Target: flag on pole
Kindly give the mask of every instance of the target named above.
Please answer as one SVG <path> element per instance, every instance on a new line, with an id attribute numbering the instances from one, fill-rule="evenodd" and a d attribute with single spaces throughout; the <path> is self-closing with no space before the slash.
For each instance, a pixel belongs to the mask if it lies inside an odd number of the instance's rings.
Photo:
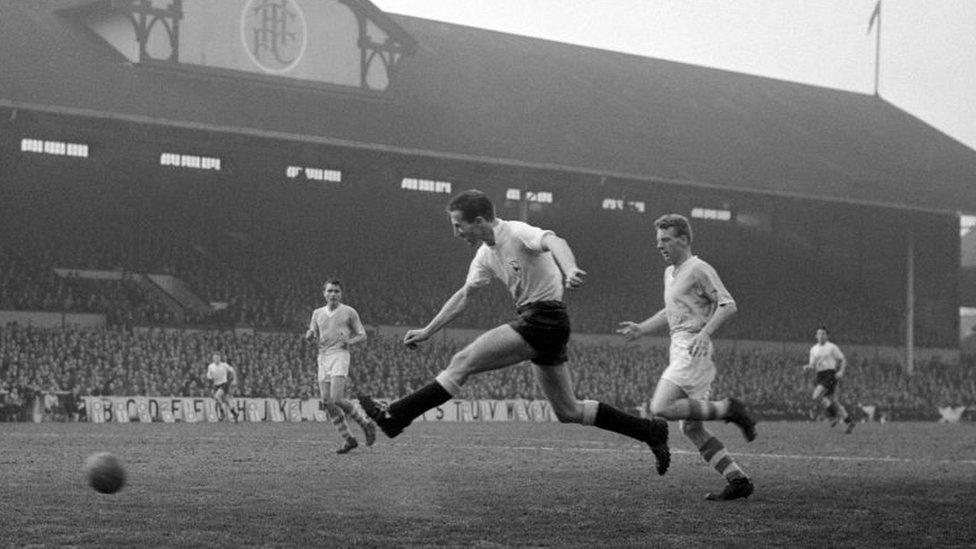
<path id="1" fill-rule="evenodd" d="M 871 32 L 875 22 L 880 16 L 881 0 L 878 0 L 869 20 L 869 26 L 868 24 L 867 35 Z"/>

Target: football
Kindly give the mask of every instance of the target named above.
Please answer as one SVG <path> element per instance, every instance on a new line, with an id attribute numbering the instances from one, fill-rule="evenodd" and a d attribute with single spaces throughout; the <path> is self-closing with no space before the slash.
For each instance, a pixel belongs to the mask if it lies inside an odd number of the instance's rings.
<path id="1" fill-rule="evenodd" d="M 125 472 L 120 460 L 114 455 L 108 452 L 98 452 L 89 456 L 84 463 L 84 472 L 86 480 L 92 488 L 101 493 L 110 494 L 118 491 L 125 485 Z"/>

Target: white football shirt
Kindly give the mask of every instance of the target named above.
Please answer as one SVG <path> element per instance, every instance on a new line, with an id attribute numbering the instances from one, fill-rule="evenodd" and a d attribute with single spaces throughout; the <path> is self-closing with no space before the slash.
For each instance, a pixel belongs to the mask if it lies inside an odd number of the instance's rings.
<path id="1" fill-rule="evenodd" d="M 550 251 L 543 251 L 543 238 L 554 231 L 540 229 L 519 221 L 504 221 L 497 217 L 498 223 L 494 229 L 495 243 L 492 247 L 484 242 L 477 251 L 470 265 L 465 285 L 475 287 L 488 285 L 494 276 L 505 284 L 513 298 L 517 307 L 530 303 L 545 301 L 561 301 L 563 294 L 563 275 Z"/>
<path id="2" fill-rule="evenodd" d="M 673 265 L 666 268 L 664 276 L 664 297 L 666 313 L 671 334 L 679 332 L 698 333 L 709 320 L 719 305 L 734 304 L 734 300 L 711 265 L 695 256 L 691 256 L 676 269 Z"/>
<path id="3" fill-rule="evenodd" d="M 342 342 L 352 336 L 366 332 L 357 311 L 348 305 L 340 304 L 334 311 L 330 311 L 327 305 L 314 310 L 310 322 L 309 329 L 314 331 L 317 335 L 319 354 L 329 354 L 337 352 L 348 352 Z"/>
<path id="4" fill-rule="evenodd" d="M 810 350 L 810 364 L 813 364 L 817 372 L 828 370 L 836 370 L 840 361 L 844 360 L 844 356 L 837 345 L 827 340 L 823 345 L 818 343 L 812 346 Z"/>
<path id="5" fill-rule="evenodd" d="M 233 372 L 234 370 L 230 365 L 225 362 L 218 363 L 211 363 L 208 365 L 206 378 L 212 380 L 215 385 L 219 385 L 227 382 L 229 377 L 229 372 Z"/>

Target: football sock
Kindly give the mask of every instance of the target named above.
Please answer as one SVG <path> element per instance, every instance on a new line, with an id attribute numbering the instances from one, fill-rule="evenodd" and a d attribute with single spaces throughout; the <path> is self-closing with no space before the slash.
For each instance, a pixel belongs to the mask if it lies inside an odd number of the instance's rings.
<path id="1" fill-rule="evenodd" d="M 725 418 L 729 409 L 729 400 L 715 401 L 702 401 L 685 398 L 674 401 L 668 409 L 666 414 L 661 414 L 672 419 L 680 419 L 706 421 Z"/>
<path id="2" fill-rule="evenodd" d="M 724 446 L 718 439 L 713 436 L 707 439 L 699 448 L 699 452 L 704 460 L 721 474 L 729 481 L 738 478 L 748 478 L 727 452 Z"/>
<path id="3" fill-rule="evenodd" d="M 332 422 L 339 434 L 344 439 L 352 438 L 346 421 L 344 413 L 339 409 L 338 413 L 329 412 Z"/>
<path id="4" fill-rule="evenodd" d="M 428 410 L 446 402 L 452 398 L 452 394 L 437 381 L 433 381 L 420 389 L 390 404 L 387 410 L 391 416 L 401 423 L 408 424 L 414 419 Z"/>
<path id="5" fill-rule="evenodd" d="M 723 418 L 727 415 L 729 408 L 729 400 L 717 401 L 700 401 L 687 399 L 689 406 L 688 415 L 687 419 L 694 420 L 713 420 Z"/>
<path id="6" fill-rule="evenodd" d="M 648 441 L 647 438 L 650 428 L 650 420 L 634 416 L 613 407 L 604 403 L 598 403 L 597 412 L 593 422 L 594 426 L 630 437 L 643 442 L 658 442 L 656 441 Z M 591 401 L 584 401 L 584 417 L 586 416 L 585 409 L 586 403 Z"/>

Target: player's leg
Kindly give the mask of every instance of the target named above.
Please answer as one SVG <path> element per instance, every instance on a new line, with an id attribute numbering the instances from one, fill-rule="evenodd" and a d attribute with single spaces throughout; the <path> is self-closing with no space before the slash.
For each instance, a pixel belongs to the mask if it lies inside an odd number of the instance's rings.
<path id="1" fill-rule="evenodd" d="M 631 415 L 607 404 L 593 400 L 578 400 L 575 395 L 571 374 L 568 366 L 564 364 L 549 366 L 533 364 L 538 383 L 549 401 L 558 420 L 564 423 L 577 423 L 594 426 L 630 437 L 649 445 L 657 458 L 657 471 L 661 476 L 667 471 L 670 461 L 670 452 L 667 444 L 668 438 L 668 427 L 666 421 L 659 419 L 645 419 Z"/>
<path id="2" fill-rule="evenodd" d="M 223 391 L 222 401 L 225 406 L 225 415 L 228 415 L 228 417 L 233 417 L 233 421 L 236 423 L 239 419 L 238 414 L 231 396 L 231 388 L 229 387 Z"/>
<path id="3" fill-rule="evenodd" d="M 748 414 L 743 403 L 737 399 L 731 398 L 720 401 L 708 401 L 689 398 L 684 389 L 668 379 L 661 378 L 656 387 L 650 406 L 653 415 L 672 420 L 692 420 L 703 421 L 719 419 L 734 423 L 739 426 L 748 441 L 752 441 L 756 436 L 755 423 Z"/>
<path id="4" fill-rule="evenodd" d="M 406 396 L 389 404 L 385 409 L 369 396 L 361 395 L 359 400 L 365 411 L 389 437 L 395 437 L 416 418 L 428 410 L 446 402 L 459 393 L 466 380 L 472 375 L 509 366 L 533 358 L 536 353 L 513 328 L 506 324 L 487 331 L 453 356 L 448 367 L 437 375 L 434 381 Z"/>
<path id="5" fill-rule="evenodd" d="M 229 420 L 230 418 L 229 408 L 226 403 L 226 399 L 225 392 L 223 387 L 218 387 L 214 390 L 213 397 L 219 408 L 223 411 L 225 420 Z"/>
<path id="6" fill-rule="evenodd" d="M 827 388 L 822 383 L 818 383 L 813 392 L 812 397 L 820 406 L 824 416 L 831 420 L 831 428 L 836 424 L 836 415 L 832 400 L 829 398 Z"/>
<path id="7" fill-rule="evenodd" d="M 824 385 L 818 382 L 813 391 L 811 397 L 816 403 L 819 408 L 817 410 L 815 414 L 815 419 L 819 421 L 821 417 L 831 418 L 833 412 L 830 400 L 824 396 L 826 391 Z"/>
<path id="8" fill-rule="evenodd" d="M 836 418 L 832 426 L 838 421 L 846 423 L 845 434 L 850 434 L 853 430 L 855 424 L 852 416 L 849 415 L 846 409 L 840 401 L 838 388 L 839 382 L 835 379 L 829 396 L 832 401 L 832 405 L 836 413 Z"/>
<path id="9" fill-rule="evenodd" d="M 325 410 L 337 432 L 343 440 L 343 445 L 336 452 L 342 454 L 347 453 L 359 444 L 351 434 L 348 427 L 343 410 L 332 401 L 332 382 L 331 377 L 326 377 L 325 381 L 321 379 L 318 381 L 321 401 Z"/>
<path id="10" fill-rule="evenodd" d="M 368 418 L 363 416 L 356 407 L 351 400 L 345 399 L 347 380 L 347 376 L 343 375 L 333 375 L 331 378 L 330 399 L 335 405 L 343 411 L 346 416 L 353 419 L 363 429 L 367 446 L 371 446 L 375 441 L 376 425 Z"/>
<path id="11" fill-rule="evenodd" d="M 726 450 L 723 443 L 705 428 L 702 422 L 698 420 L 680 420 L 680 427 L 683 433 L 698 449 L 704 461 L 725 477 L 728 483 L 722 492 L 706 494 L 706 499 L 713 500 L 727 500 L 748 497 L 753 492 L 753 486 L 750 479 L 741 469 Z"/>

